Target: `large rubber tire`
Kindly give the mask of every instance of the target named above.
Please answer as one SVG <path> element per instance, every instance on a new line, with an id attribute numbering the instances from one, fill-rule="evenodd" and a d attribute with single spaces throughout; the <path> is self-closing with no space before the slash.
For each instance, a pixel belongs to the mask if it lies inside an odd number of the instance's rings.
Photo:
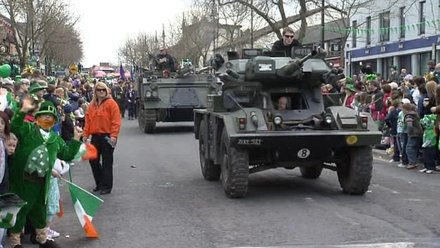
<path id="1" fill-rule="evenodd" d="M 234 147 L 230 147 L 227 141 L 228 136 L 225 128 L 222 134 L 222 144 L 221 146 L 222 152 L 221 175 L 223 188 L 226 194 L 229 198 L 240 198 L 244 197 L 247 193 L 248 187 L 249 167 L 249 163 L 248 152 L 244 150 L 240 150 Z"/>
<path id="2" fill-rule="evenodd" d="M 138 117 L 138 125 L 141 131 L 144 132 L 145 132 L 145 128 L 146 122 L 145 123 L 145 118 L 144 114 L 145 116 L 144 110 L 139 110 Z"/>
<path id="3" fill-rule="evenodd" d="M 221 170 L 220 165 L 218 165 L 214 164 L 212 160 L 207 157 L 206 153 L 208 148 L 207 129 L 206 123 L 203 119 L 200 123 L 199 130 L 199 150 L 200 162 L 202 173 L 203 176 L 205 180 L 210 181 L 215 181 L 219 180 L 221 172 Z"/>
<path id="4" fill-rule="evenodd" d="M 145 110 L 145 125 L 144 132 L 147 133 L 154 133 L 156 128 L 156 111 L 154 110 Z"/>
<path id="5" fill-rule="evenodd" d="M 373 164 L 373 159 L 372 150 L 371 146 L 363 146 L 359 147 L 354 147 L 350 149 L 348 155 L 343 157 L 343 162 L 337 164 L 337 173 L 339 182 L 342 189 L 344 193 L 348 194 L 357 195 L 363 195 L 367 191 L 371 181 Z"/>
<path id="6" fill-rule="evenodd" d="M 322 164 L 317 164 L 319 165 L 315 165 L 300 167 L 301 176 L 307 179 L 315 179 L 319 178 L 323 169 Z"/>

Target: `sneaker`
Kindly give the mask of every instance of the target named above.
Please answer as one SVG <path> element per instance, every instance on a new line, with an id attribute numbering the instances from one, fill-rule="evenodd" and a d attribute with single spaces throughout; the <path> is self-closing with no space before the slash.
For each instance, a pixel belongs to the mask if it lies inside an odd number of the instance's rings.
<path id="1" fill-rule="evenodd" d="M 56 244 L 58 243 L 56 243 L 51 239 L 47 239 L 47 241 L 43 244 L 39 244 L 39 247 L 42 248 L 59 248 L 61 247 Z"/>
<path id="2" fill-rule="evenodd" d="M 418 171 L 420 172 L 424 173 L 422 172 L 427 172 L 429 170 L 425 168 Z"/>
<path id="3" fill-rule="evenodd" d="M 406 166 L 406 169 L 411 170 L 411 169 L 415 169 L 418 167 L 416 166 L 418 165 L 410 164 Z"/>
<path id="4" fill-rule="evenodd" d="M 394 161 L 396 160 L 393 159 L 389 160 L 389 163 L 396 163 L 400 161 Z"/>
<path id="5" fill-rule="evenodd" d="M 49 238 L 56 238 L 60 236 L 60 233 L 55 231 L 56 230 L 53 230 L 49 228 L 47 232 L 48 239 Z"/>
<path id="6" fill-rule="evenodd" d="M 397 167 L 401 168 L 405 168 L 408 166 L 401 163 L 400 162 L 397 166 Z"/>
<path id="7" fill-rule="evenodd" d="M 425 173 L 427 174 L 431 174 L 435 171 L 431 170 L 426 170 Z"/>

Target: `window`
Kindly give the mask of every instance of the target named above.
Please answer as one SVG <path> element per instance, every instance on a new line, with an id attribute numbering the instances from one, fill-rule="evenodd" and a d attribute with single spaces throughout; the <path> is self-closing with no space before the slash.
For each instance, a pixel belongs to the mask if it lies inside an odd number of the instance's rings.
<path id="1" fill-rule="evenodd" d="M 351 26 L 352 32 L 352 46 L 354 49 L 357 45 L 357 21 L 355 20 L 353 21 L 352 22 L 352 28 Z"/>
<path id="2" fill-rule="evenodd" d="M 334 52 L 340 51 L 340 44 L 334 43 L 332 43 L 331 46 L 331 51 L 336 51 Z"/>
<path id="3" fill-rule="evenodd" d="M 390 12 L 384 12 L 386 13 L 382 13 L 379 15 L 380 27 L 379 26 L 380 33 L 380 41 L 382 42 L 389 41 L 390 39 Z"/>
<path id="4" fill-rule="evenodd" d="M 366 36 L 366 44 L 369 45 L 371 44 L 371 17 L 367 17 L 366 20 L 366 27 L 367 31 Z"/>
<path id="5" fill-rule="evenodd" d="M 425 20 L 424 7 L 426 2 L 424 1 L 420 1 L 419 4 L 419 24 L 418 22 L 419 30 L 419 35 L 425 34 Z"/>
<path id="6" fill-rule="evenodd" d="M 307 109 L 309 108 L 302 93 L 298 92 L 294 92 L 285 94 L 287 93 L 280 94 L 276 93 L 271 95 L 272 100 L 274 104 L 275 109 L 282 110 L 300 110 Z M 280 104 L 284 105 L 282 106 L 284 107 L 280 107 Z"/>
<path id="7" fill-rule="evenodd" d="M 399 13 L 400 22 L 400 26 L 399 30 L 400 30 L 399 38 L 405 38 L 405 30 L 406 32 L 405 25 L 405 7 L 401 7 Z"/>

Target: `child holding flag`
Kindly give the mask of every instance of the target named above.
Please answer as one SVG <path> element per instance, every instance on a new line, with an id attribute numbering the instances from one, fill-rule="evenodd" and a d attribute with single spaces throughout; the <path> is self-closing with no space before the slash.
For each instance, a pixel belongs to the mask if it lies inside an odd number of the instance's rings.
<path id="1" fill-rule="evenodd" d="M 52 170 L 52 175 L 50 179 L 50 183 L 49 187 L 48 196 L 47 221 L 48 223 L 48 238 L 56 238 L 60 236 L 60 233 L 57 232 L 50 227 L 51 222 L 52 222 L 55 215 L 60 212 L 60 202 L 59 179 L 64 173 L 68 172 L 70 168 L 69 164 L 64 161 L 57 159 Z"/>

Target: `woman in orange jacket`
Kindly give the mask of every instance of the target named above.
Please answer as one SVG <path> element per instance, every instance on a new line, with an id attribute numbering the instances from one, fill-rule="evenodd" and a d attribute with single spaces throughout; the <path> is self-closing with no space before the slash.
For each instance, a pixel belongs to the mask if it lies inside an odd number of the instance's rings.
<path id="1" fill-rule="evenodd" d="M 95 160 L 89 160 L 96 185 L 95 192 L 98 190 L 101 195 L 110 193 L 113 186 L 113 154 L 117 141 L 121 124 L 121 116 L 119 108 L 115 100 L 112 99 L 109 89 L 106 84 L 102 82 L 99 82 L 95 85 L 93 98 L 88 107 L 85 117 L 84 138 L 84 142 L 90 142 L 97 148 L 98 156 Z"/>

